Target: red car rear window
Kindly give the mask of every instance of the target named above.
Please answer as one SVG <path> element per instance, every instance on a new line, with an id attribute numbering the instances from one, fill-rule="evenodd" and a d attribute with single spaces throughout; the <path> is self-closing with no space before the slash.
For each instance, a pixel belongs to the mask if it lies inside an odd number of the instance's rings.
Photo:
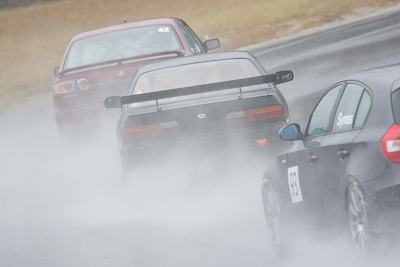
<path id="1" fill-rule="evenodd" d="M 182 50 L 182 45 L 174 29 L 171 25 L 156 25 L 154 26 L 148 26 L 116 31 L 97 35 L 77 40 L 70 46 L 64 66 L 64 69 L 68 69 L 86 65 L 93 64 L 126 58 L 167 51 Z"/>

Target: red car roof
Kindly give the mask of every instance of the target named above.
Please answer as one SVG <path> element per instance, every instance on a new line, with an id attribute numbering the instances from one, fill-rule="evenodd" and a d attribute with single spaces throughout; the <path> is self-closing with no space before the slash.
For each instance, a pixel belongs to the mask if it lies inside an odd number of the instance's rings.
<path id="1" fill-rule="evenodd" d="M 175 23 L 177 19 L 178 18 L 170 17 L 165 17 L 161 18 L 155 18 L 135 21 L 118 24 L 99 28 L 79 33 L 72 37 L 70 41 L 70 43 L 76 40 L 87 37 L 114 31 L 127 29 L 137 27 L 147 26 L 151 25 L 168 24 L 177 24 Z"/>

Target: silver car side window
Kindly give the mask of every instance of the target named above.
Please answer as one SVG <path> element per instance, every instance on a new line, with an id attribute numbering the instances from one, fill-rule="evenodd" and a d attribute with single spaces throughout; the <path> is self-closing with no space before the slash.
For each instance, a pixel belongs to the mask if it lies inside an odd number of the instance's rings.
<path id="1" fill-rule="evenodd" d="M 369 113 L 370 108 L 372 103 L 372 100 L 370 95 L 367 90 L 364 90 L 358 109 L 356 116 L 355 124 L 354 125 L 354 129 L 358 129 L 363 127 L 367 117 Z"/>
<path id="2" fill-rule="evenodd" d="M 345 88 L 341 98 L 333 120 L 332 132 L 338 132 L 347 131 L 353 129 L 353 127 L 357 110 L 360 100 L 361 96 L 363 93 L 364 89 L 361 85 L 350 83 L 348 83 Z"/>
<path id="3" fill-rule="evenodd" d="M 325 134 L 328 130 L 329 125 L 331 116 L 337 100 L 342 84 L 341 84 L 328 91 L 320 101 L 314 110 L 309 121 L 308 127 L 305 135 L 311 136 Z"/>

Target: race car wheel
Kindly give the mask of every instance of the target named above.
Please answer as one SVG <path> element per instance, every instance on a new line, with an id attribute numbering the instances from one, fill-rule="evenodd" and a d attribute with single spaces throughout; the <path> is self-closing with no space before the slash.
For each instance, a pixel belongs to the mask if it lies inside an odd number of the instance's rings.
<path id="1" fill-rule="evenodd" d="M 284 253 L 282 231 L 280 206 L 279 201 L 278 195 L 274 187 L 271 182 L 267 182 L 263 184 L 263 202 L 267 223 L 269 235 L 272 247 L 275 253 L 279 256 L 283 256 Z"/>
<path id="2" fill-rule="evenodd" d="M 353 245 L 357 253 L 363 256 L 371 255 L 372 251 L 373 235 L 370 230 L 369 219 L 369 213 L 368 208 L 367 199 L 364 193 L 359 186 L 355 182 L 349 186 L 347 197 L 348 217 L 350 233 Z"/>

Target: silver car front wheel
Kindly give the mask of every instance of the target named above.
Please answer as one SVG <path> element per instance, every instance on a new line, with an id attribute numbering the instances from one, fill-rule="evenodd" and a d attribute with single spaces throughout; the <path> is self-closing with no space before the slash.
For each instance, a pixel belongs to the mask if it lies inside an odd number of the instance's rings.
<path id="1" fill-rule="evenodd" d="M 354 247 L 359 254 L 365 256 L 369 255 L 371 252 L 371 244 L 372 238 L 369 226 L 368 217 L 367 200 L 364 193 L 362 191 L 356 184 L 352 184 L 349 188 L 348 195 L 348 215 L 349 225 L 351 237 Z"/>
<path id="2" fill-rule="evenodd" d="M 279 199 L 274 187 L 271 183 L 265 183 L 263 186 L 263 195 L 264 209 L 266 217 L 269 235 L 271 242 L 272 247 L 275 253 L 279 255 L 282 255 L 284 251 L 283 251 L 281 221 L 281 215 L 280 210 Z"/>

